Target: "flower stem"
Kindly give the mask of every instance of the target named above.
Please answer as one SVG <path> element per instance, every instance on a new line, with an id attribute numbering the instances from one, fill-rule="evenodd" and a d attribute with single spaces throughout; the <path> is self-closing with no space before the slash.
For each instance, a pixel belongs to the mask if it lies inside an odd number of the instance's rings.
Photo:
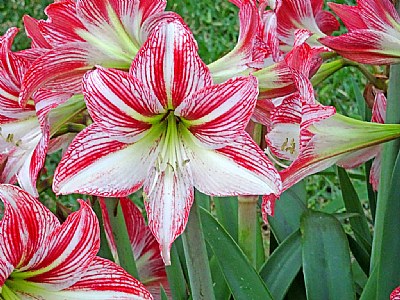
<path id="1" fill-rule="evenodd" d="M 257 208 L 258 196 L 238 196 L 238 226 L 239 230 L 238 235 L 238 242 L 241 248 L 248 258 L 251 263 L 255 268 L 256 264 L 256 227 L 258 222 L 257 213 Z"/>
<path id="2" fill-rule="evenodd" d="M 183 243 L 189 277 L 192 294 L 191 295 L 194 300 L 202 299 L 207 300 L 211 300 L 215 299 L 209 263 L 200 217 L 197 201 L 195 200 L 193 203 L 186 228 L 182 236 Z"/>
<path id="3" fill-rule="evenodd" d="M 399 192 L 396 190 L 398 178 L 392 178 L 394 168 L 400 147 L 400 141 L 397 139 L 383 145 L 381 172 L 375 219 L 374 234 L 370 269 L 378 275 L 370 278 L 377 281 L 372 284 L 366 285 L 376 287 L 376 299 L 386 299 L 392 290 L 397 286 L 400 279 L 400 270 L 394 262 L 399 261 L 400 257 L 398 250 L 400 246 L 400 223 L 399 212 L 400 208 L 398 195 L 394 195 Z M 386 118 L 386 123 L 400 123 L 400 64 L 392 65 L 390 71 L 390 78 L 388 94 Z"/>
<path id="4" fill-rule="evenodd" d="M 107 198 L 105 201 L 108 213 L 113 234 L 117 248 L 118 255 L 121 267 L 125 269 L 129 274 L 140 280 L 133 253 L 131 244 L 129 238 L 124 217 L 121 206 L 117 198 Z"/>

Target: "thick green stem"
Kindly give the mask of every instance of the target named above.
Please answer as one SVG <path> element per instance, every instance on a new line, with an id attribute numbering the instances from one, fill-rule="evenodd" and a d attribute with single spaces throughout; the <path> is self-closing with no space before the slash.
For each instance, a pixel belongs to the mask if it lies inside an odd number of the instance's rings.
<path id="1" fill-rule="evenodd" d="M 238 199 L 238 241 L 241 248 L 248 258 L 251 263 L 255 268 L 256 265 L 256 243 L 257 235 L 256 227 L 258 223 L 257 212 L 257 206 L 258 196 L 239 196 Z"/>
<path id="2" fill-rule="evenodd" d="M 98 253 L 96 255 L 113 261 L 114 260 L 107 240 L 105 232 L 104 222 L 103 217 L 101 211 L 100 204 L 98 200 L 95 200 L 94 204 L 93 205 L 93 209 L 99 221 L 100 229 L 100 248 Z"/>
<path id="3" fill-rule="evenodd" d="M 198 205 L 195 199 L 192 206 L 186 228 L 182 236 L 183 243 L 187 266 L 191 289 L 191 295 L 193 300 L 203 299 L 206 300 L 215 300 L 209 262 L 200 217 Z"/>
<path id="4" fill-rule="evenodd" d="M 118 256 L 121 267 L 135 278 L 140 279 L 137 269 L 133 253 L 132 248 L 126 226 L 124 217 L 121 206 L 117 198 L 108 198 L 105 200 L 113 235 L 116 243 Z"/>
<path id="5" fill-rule="evenodd" d="M 371 271 L 376 269 L 377 273 L 376 280 L 376 299 L 387 299 L 395 281 L 400 280 L 400 270 L 397 265 L 398 257 L 390 257 L 392 252 L 394 256 L 400 251 L 394 247 L 400 243 L 400 223 L 399 212 L 397 209 L 399 201 L 399 197 L 392 197 L 391 186 L 393 170 L 400 146 L 399 139 L 386 143 L 383 147 L 380 182 L 377 202 L 371 263 Z M 390 78 L 388 94 L 386 118 L 386 123 L 400 123 L 400 65 L 392 65 L 390 72 Z M 388 236 L 393 236 L 393 233 L 397 233 L 397 238 L 390 240 Z M 396 251 L 387 251 L 391 249 Z"/>

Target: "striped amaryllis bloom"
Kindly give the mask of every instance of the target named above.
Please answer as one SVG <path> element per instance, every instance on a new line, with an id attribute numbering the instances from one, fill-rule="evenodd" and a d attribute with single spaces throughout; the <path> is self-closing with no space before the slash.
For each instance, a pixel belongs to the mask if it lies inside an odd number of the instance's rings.
<path id="1" fill-rule="evenodd" d="M 32 41 L 32 46 L 49 49 L 42 57 L 31 65 L 24 79 L 20 100 L 23 105 L 37 88 L 46 84 L 52 87 L 78 93 L 81 91 L 81 80 L 84 73 L 97 65 L 108 67 L 120 68 L 128 70 L 134 57 L 150 31 L 162 20 L 170 18 L 180 18 L 176 14 L 163 12 L 166 5 L 166 0 L 61 0 L 49 5 L 45 10 L 48 20 L 36 20 L 28 16 L 24 17 L 25 28 Z"/>
<path id="2" fill-rule="evenodd" d="M 13 183 L 18 180 L 18 184 L 31 194 L 37 196 L 36 183 L 38 174 L 44 164 L 50 136 L 49 127 L 50 126 L 46 116 L 50 109 L 67 100 L 73 94 L 57 92 L 42 89 L 35 92 L 30 100 L 24 108 L 20 107 L 18 101 L 18 97 L 21 89 L 22 79 L 30 65 L 30 59 L 27 52 L 12 52 L 11 48 L 14 37 L 18 32 L 18 28 L 10 28 L 4 36 L 0 37 L 0 150 L 0 160 L 4 167 L 0 172 L 0 183 Z M 35 104 L 39 102 L 42 109 L 38 112 L 35 109 Z"/>
<path id="3" fill-rule="evenodd" d="M 361 63 L 372 64 L 391 64 L 400 62 L 400 17 L 390 0 L 357 0 L 357 5 L 353 6 L 331 3 L 329 3 L 330 8 L 339 16 L 347 28 L 349 32 L 337 37 L 325 37 L 319 40 L 323 44 L 339 53 L 342 56 Z"/>
<path id="4" fill-rule="evenodd" d="M 322 9 L 324 4 L 324 0 L 277 0 L 275 6 L 276 4 L 277 31 L 279 40 L 284 44 L 288 46 L 289 50 L 295 43 L 295 35 L 297 30 L 302 30 L 304 29 L 309 31 L 313 34 L 308 40 L 309 43 L 314 46 L 321 46 L 317 39 L 331 34 L 335 31 L 339 29 L 340 25 L 334 16 L 329 12 Z"/>
<path id="5" fill-rule="evenodd" d="M 80 199 L 80 209 L 76 212 L 71 214 L 63 224 L 43 205 L 30 195 L 16 186 L 8 185 L 0 185 L 0 195 L 5 207 L 4 215 L 0 223 L 0 296 L 4 299 L 153 299 L 150 294 L 141 283 L 132 277 L 114 263 L 96 256 L 100 246 L 99 229 L 97 218 L 88 204 Z"/>
<path id="6" fill-rule="evenodd" d="M 138 272 L 140 280 L 154 297 L 154 299 L 161 299 L 160 286 L 162 286 L 170 296 L 170 290 L 164 263 L 159 251 L 159 245 L 149 228 L 146 224 L 142 214 L 138 207 L 128 198 L 124 197 L 119 199 L 119 205 L 121 205 L 127 230 Z M 105 204 L 106 198 L 99 198 L 103 219 L 106 236 L 115 262 L 119 264 L 119 259 L 117 249 L 110 222 L 109 214 Z"/>
<path id="7" fill-rule="evenodd" d="M 286 190 L 307 176 L 323 170 L 334 164 L 347 168 L 353 168 L 375 157 L 374 165 L 372 169 L 370 180 L 376 190 L 380 171 L 380 161 L 381 143 L 398 138 L 400 134 L 400 126 L 396 124 L 382 124 L 385 113 L 385 100 L 382 93 L 378 93 L 376 97 L 372 122 L 365 122 L 349 118 L 336 113 L 333 107 L 328 107 L 316 104 L 295 105 L 296 111 L 288 109 L 286 113 L 281 111 L 289 125 L 300 121 L 300 135 L 298 148 L 293 147 L 290 138 L 293 133 L 292 126 L 288 126 L 287 138 L 283 141 L 281 151 L 299 150 L 290 166 L 280 172 L 283 184 L 283 190 Z M 273 209 L 276 196 L 271 195 L 264 198 L 263 212 L 265 220 L 267 215 L 273 215 Z M 282 126 L 280 140 L 284 140 L 285 134 Z M 289 120 L 293 120 L 291 124 Z"/>
<path id="8" fill-rule="evenodd" d="M 393 291 L 390 296 L 390 300 L 400 300 L 400 286 L 398 287 L 394 290 Z"/>
<path id="9" fill-rule="evenodd" d="M 85 193 L 108 197 L 125 197 L 143 186 L 149 226 L 160 245 L 160 249 L 165 263 L 170 264 L 169 250 L 173 241 L 185 228 L 193 198 L 193 188 L 210 195 L 265 195 L 271 193 L 279 193 L 281 183 L 278 173 L 261 150 L 244 130 L 254 108 L 258 92 L 257 81 L 254 77 L 238 77 L 218 85 L 212 85 L 210 72 L 197 53 L 197 46 L 191 32 L 181 22 L 172 21 L 157 28 L 151 35 L 134 60 L 129 73 L 110 69 L 99 68 L 87 74 L 83 82 L 83 89 L 89 112 L 94 123 L 81 132 L 72 143 L 56 169 L 53 186 L 54 191 L 59 194 L 75 193 Z"/>

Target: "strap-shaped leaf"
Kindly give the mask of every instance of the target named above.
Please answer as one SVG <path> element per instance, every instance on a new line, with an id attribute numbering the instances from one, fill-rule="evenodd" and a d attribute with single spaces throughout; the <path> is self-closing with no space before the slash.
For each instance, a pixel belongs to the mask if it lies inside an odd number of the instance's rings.
<path id="1" fill-rule="evenodd" d="M 260 276 L 266 283 L 269 288 L 272 295 L 275 300 L 283 299 L 286 293 L 297 274 L 300 270 L 302 264 L 301 235 L 299 230 L 296 231 L 285 240 L 279 246 L 268 259 L 260 271 Z"/>
<path id="2" fill-rule="evenodd" d="M 204 235 L 206 240 L 213 252 L 220 266 L 229 287 L 235 299 L 273 299 L 268 289 L 263 281 L 249 262 L 242 251 L 233 239 L 211 214 L 205 210 L 201 208 L 201 216 Z"/>
<path id="3" fill-rule="evenodd" d="M 273 217 L 269 217 L 268 221 L 271 227 L 271 229 L 278 242 L 284 241 L 288 236 L 294 232 L 299 229 L 300 223 L 300 219 L 301 215 L 305 212 L 307 208 L 306 203 L 306 198 L 305 185 L 303 181 L 298 183 L 284 192 L 279 199 L 275 202 L 275 212 Z"/>
<path id="4" fill-rule="evenodd" d="M 310 211 L 303 214 L 301 221 L 301 229 L 303 245 L 302 251 L 303 263 L 303 269 L 307 294 L 307 299 L 312 300 L 328 299 L 332 300 L 355 299 L 355 294 L 351 269 L 350 252 L 346 236 L 340 222 L 334 217 L 328 214 L 318 212 Z"/>
<path id="5" fill-rule="evenodd" d="M 346 210 L 349 213 L 357 213 L 359 216 L 356 218 L 350 218 L 350 224 L 354 232 L 355 237 L 358 242 L 368 252 L 370 252 L 372 241 L 372 237 L 369 228 L 367 219 L 357 193 L 346 171 L 342 168 L 338 167 L 337 170 L 339 178 L 342 193 L 342 197 L 345 204 Z"/>

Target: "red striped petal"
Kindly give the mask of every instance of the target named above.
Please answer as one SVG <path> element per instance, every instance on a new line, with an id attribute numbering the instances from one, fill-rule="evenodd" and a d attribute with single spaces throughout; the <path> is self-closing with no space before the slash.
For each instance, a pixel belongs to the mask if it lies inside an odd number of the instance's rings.
<path id="1" fill-rule="evenodd" d="M 140 138 L 140 134 L 146 132 L 151 126 L 150 122 L 153 116 L 158 114 L 164 110 L 159 102 L 142 83 L 125 72 L 109 69 L 98 69 L 89 73 L 84 77 L 83 86 L 83 90 L 88 109 L 93 120 L 107 133 L 119 140 L 125 142 L 133 142 Z"/>
<path id="2" fill-rule="evenodd" d="M 164 108 L 176 108 L 187 96 L 204 87 L 211 84 L 211 78 L 208 69 L 197 54 L 197 45 L 191 33 L 187 27 L 178 20 L 174 20 L 169 23 L 160 25 L 151 35 L 147 41 L 143 46 L 134 60 L 131 67 L 130 72 L 132 76 L 137 78 L 151 91 L 155 94 Z"/>
<path id="3" fill-rule="evenodd" d="M 58 80 L 58 84 L 64 80 L 69 84 L 67 86 L 59 85 L 58 90 L 68 89 L 65 92 L 77 93 L 81 93 L 80 81 L 84 73 L 92 67 L 91 63 L 88 60 L 89 53 L 84 44 L 76 44 L 69 46 L 63 46 L 53 50 L 48 51 L 46 54 L 32 64 L 26 73 L 22 84 L 19 102 L 24 106 L 35 91 L 44 86 L 53 80 Z M 76 79 L 72 81 L 73 85 L 71 87 L 71 77 Z"/>
<path id="4" fill-rule="evenodd" d="M 141 187 L 147 175 L 148 171 L 153 164 L 158 154 L 158 147 L 157 138 L 150 135 L 133 144 L 126 144 L 115 140 L 111 138 L 96 124 L 92 124 L 77 135 L 59 164 L 55 172 L 53 186 L 53 190 L 59 194 L 78 193 L 89 194 L 107 197 L 121 197 L 129 195 Z"/>
<path id="5" fill-rule="evenodd" d="M 239 195 L 261 195 L 273 193 L 280 194 L 281 184 L 279 174 L 263 152 L 246 133 L 242 133 L 242 135 L 238 136 L 236 141 L 220 149 L 215 150 L 211 150 L 198 147 L 190 141 L 185 142 L 189 163 L 193 173 L 193 181 L 196 189 L 206 194 L 218 196 Z"/>
<path id="6" fill-rule="evenodd" d="M 191 96 L 185 99 L 175 111 L 175 115 L 180 116 L 187 120 L 189 125 L 189 129 L 196 138 L 210 147 L 221 147 L 234 140 L 245 128 L 250 118 L 255 106 L 258 94 L 257 81 L 255 77 L 251 76 L 246 78 L 242 77 L 231 79 L 222 84 L 207 87 L 195 93 Z"/>
<path id="7" fill-rule="evenodd" d="M 58 219 L 44 206 L 30 195 L 16 186 L 6 185 L 0 185 L 0 196 L 5 205 L 5 211 L 3 219 L 0 222 L 0 250 L 1 256 L 15 267 L 22 268 L 28 268 L 36 260 L 35 256 L 37 252 L 43 245 L 46 240 L 59 224 Z"/>
<path id="8" fill-rule="evenodd" d="M 336 37 L 326 37 L 319 40 L 324 45 L 334 50 L 344 57 L 361 63 L 370 64 L 389 64 L 398 63 L 400 60 L 400 49 L 399 36 L 393 36 L 386 33 L 374 30 L 355 30 L 349 33 Z"/>
<path id="9" fill-rule="evenodd" d="M 149 226 L 153 234 L 156 238 L 160 246 L 161 255 L 166 265 L 171 265 L 170 254 L 170 249 L 173 242 L 183 231 L 187 222 L 190 209 L 193 202 L 194 191 L 191 172 L 187 165 L 179 161 L 177 167 L 167 164 L 165 170 L 157 170 L 157 168 L 152 168 L 149 173 L 144 184 L 144 191 L 146 200 L 145 205 L 149 222 Z"/>
<path id="10" fill-rule="evenodd" d="M 363 19 L 361 15 L 361 12 L 358 6 L 352 6 L 341 4 L 340 4 L 329 2 L 328 4 L 329 8 L 331 8 L 339 17 L 349 31 L 360 29 L 366 29 L 368 28 Z"/>
<path id="11" fill-rule="evenodd" d="M 248 68 L 248 64 L 252 63 L 255 38 L 258 32 L 260 18 L 259 17 L 259 13 L 255 1 L 242 1 L 234 3 L 239 7 L 239 15 L 240 29 L 237 43 L 232 50 L 221 58 L 209 65 L 210 71 L 212 74 L 214 80 L 219 83 L 228 79 L 237 74 L 239 74 Z"/>
<path id="12" fill-rule="evenodd" d="M 56 228 L 36 253 L 34 258 L 37 263 L 31 263 L 25 274 L 27 275 L 32 273 L 33 276 L 29 276 L 27 280 L 34 282 L 38 285 L 50 290 L 59 290 L 70 286 L 78 281 L 86 271 L 91 264 L 100 247 L 99 230 L 98 222 L 96 217 L 90 206 L 82 200 L 79 200 L 81 206 L 80 210 L 68 216 L 67 220 L 60 226 Z"/>
<path id="13" fill-rule="evenodd" d="M 162 284 L 165 290 L 169 291 L 169 286 L 165 269 L 165 266 L 160 254 L 159 245 L 157 241 L 146 224 L 141 212 L 133 202 L 127 198 L 120 198 L 119 200 L 121 205 L 128 233 L 139 274 L 141 280 L 149 290 L 153 296 L 160 292 L 160 285 Z M 119 260 L 117 250 L 111 228 L 108 212 L 105 206 L 105 202 L 107 199 L 102 198 L 99 200 L 102 211 L 106 236 L 115 260 L 117 263 Z"/>
<path id="14" fill-rule="evenodd" d="M 390 295 L 390 300 L 400 300 L 400 287 L 399 287 L 394 290 L 393 291 Z"/>
<path id="15" fill-rule="evenodd" d="M 69 299 L 102 299 L 106 300 L 111 299 L 154 299 L 151 295 L 140 282 L 132 277 L 120 267 L 114 263 L 102 258 L 96 257 L 92 262 L 92 263 L 79 281 L 72 286 L 58 293 L 59 297 Z"/>

